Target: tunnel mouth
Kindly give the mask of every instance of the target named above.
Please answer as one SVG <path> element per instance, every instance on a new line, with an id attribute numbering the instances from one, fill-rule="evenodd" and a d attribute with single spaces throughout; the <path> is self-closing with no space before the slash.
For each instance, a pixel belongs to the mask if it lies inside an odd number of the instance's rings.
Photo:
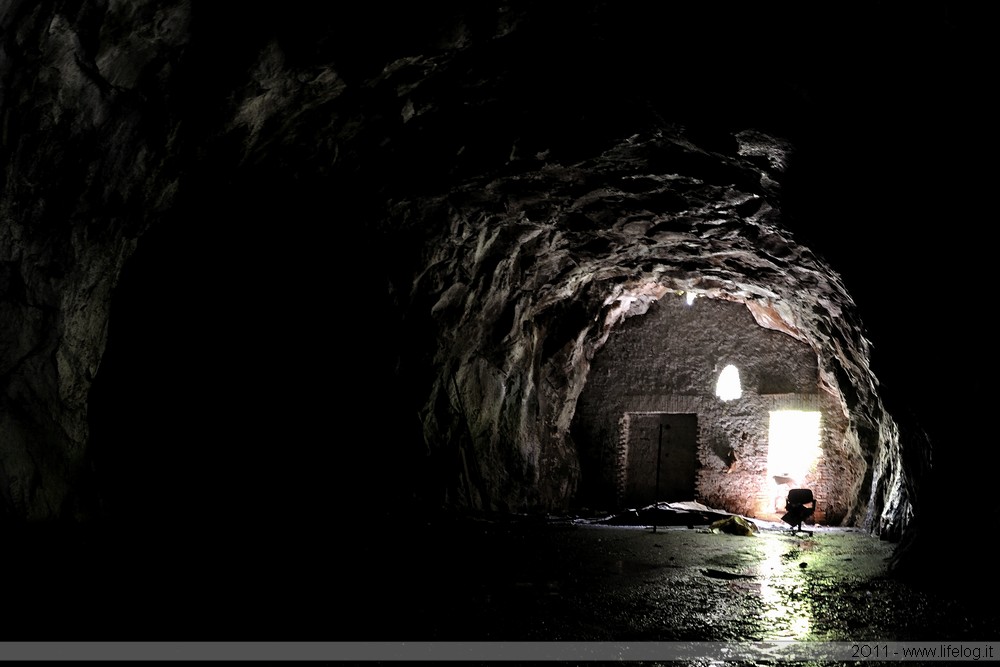
<path id="1" fill-rule="evenodd" d="M 842 400 L 822 380 L 815 348 L 780 328 L 762 327 L 754 313 L 738 300 L 704 298 L 688 303 L 682 292 L 669 291 L 639 314 L 631 315 L 613 330 L 591 361 L 586 384 L 578 398 L 571 431 L 581 462 L 580 507 L 600 507 L 613 512 L 665 502 L 692 501 L 720 510 L 767 521 L 781 522 L 790 488 L 814 489 L 818 502 L 812 522 L 833 526 L 854 522 L 851 509 L 866 501 L 844 491 L 858 488 L 868 466 L 854 448 Z"/>

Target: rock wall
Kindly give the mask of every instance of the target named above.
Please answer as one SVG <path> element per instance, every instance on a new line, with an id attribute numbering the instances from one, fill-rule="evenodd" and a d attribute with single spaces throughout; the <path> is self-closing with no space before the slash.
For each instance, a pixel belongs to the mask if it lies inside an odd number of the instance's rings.
<path id="1" fill-rule="evenodd" d="M 149 3 L 42 4 L 16 1 L 7 3 L 0 17 L 0 68 L 3 139 L 0 154 L 0 311 L 3 317 L 0 368 L 5 390 L 0 395 L 0 486 L 6 515 L 13 519 L 81 518 L 92 512 L 84 491 L 89 480 L 87 399 L 105 347 L 111 295 L 123 265 L 136 246 L 138 237 L 168 210 L 177 188 L 176 121 L 165 96 L 172 62 L 189 41 L 186 4 L 153 5 Z"/>
<path id="2" fill-rule="evenodd" d="M 781 142 L 770 143 L 762 135 L 744 135 L 733 153 L 703 152 L 677 127 L 678 135 L 662 131 L 645 138 L 634 137 L 583 164 L 566 165 L 544 158 L 517 164 L 513 174 L 463 185 L 438 200 L 406 204 L 407 223 L 442 230 L 439 242 L 425 246 L 424 270 L 412 288 L 408 309 L 431 308 L 437 333 L 437 381 L 422 410 L 428 447 L 448 447 L 449 435 L 464 433 L 489 464 L 471 465 L 476 484 L 455 483 L 456 487 L 479 486 L 476 508 L 564 510 L 574 502 L 586 475 L 570 429 L 596 353 L 628 313 L 644 313 L 650 303 L 679 290 L 745 303 L 751 319 L 772 330 L 769 335 L 807 340 L 816 379 L 807 387 L 788 387 L 832 398 L 831 439 L 844 467 L 835 473 L 850 489 L 830 512 L 831 521 L 861 524 L 880 513 L 884 496 L 870 497 L 872 471 L 885 469 L 884 452 L 892 446 L 894 425 L 881 406 L 867 362 L 868 349 L 849 296 L 833 271 L 782 233 L 771 187 L 778 172 L 761 171 L 750 158 L 772 155 L 764 164 L 780 166 Z M 456 404 L 477 415 L 467 430 Z M 713 353 L 739 340 L 712 342 Z M 604 440 L 615 441 L 615 429 L 603 426 Z M 609 471 L 605 461 L 592 467 Z"/>
<path id="3" fill-rule="evenodd" d="M 342 481 L 391 477 L 414 485 L 436 505 L 494 511 L 560 511 L 571 506 L 582 480 L 581 463 L 569 430 L 595 354 L 625 314 L 678 289 L 745 303 L 758 322 L 808 342 L 816 351 L 820 388 L 840 395 L 847 413 L 844 443 L 869 470 L 845 516 L 878 530 L 898 533 L 910 512 L 907 471 L 923 445 L 905 445 L 881 402 L 869 363 L 869 345 L 851 297 L 834 270 L 782 228 L 781 182 L 794 146 L 777 134 L 752 126 L 769 94 L 737 77 L 742 103 L 722 107 L 713 99 L 714 79 L 677 64 L 676 94 L 646 104 L 638 98 L 645 75 L 621 76 L 622 54 L 603 49 L 594 14 L 535 13 L 526 9 L 426 12 L 404 9 L 407 25 L 386 24 L 371 13 L 323 7 L 307 17 L 277 9 L 258 14 L 220 5 L 113 1 L 32 3 L 15 0 L 0 15 L 3 140 L 0 155 L 0 312 L 5 316 L 0 354 L 0 486 L 9 517 L 40 520 L 88 514 L 88 395 L 105 351 L 111 299 L 129 257 L 140 243 L 157 244 L 147 230 L 168 224 L 191 238 L 245 239 L 249 229 L 276 248 L 256 264 L 282 278 L 275 294 L 311 295 L 294 302 L 337 314 L 337 332 L 357 331 L 347 374 L 361 384 L 348 405 L 375 419 L 384 397 L 402 417 L 384 437 L 395 449 L 344 447 Z M 329 377 L 333 370 L 312 359 L 294 381 Z M 247 197 L 235 219 L 226 216 L 225 196 Z M 299 418 L 284 400 L 274 402 L 289 423 Z M 319 493 L 306 503 L 320 515 L 328 509 Z M 307 444 L 299 444 L 300 469 L 310 469 Z M 261 461 L 248 472 L 271 479 Z M 315 450 L 341 451 L 327 438 Z"/>

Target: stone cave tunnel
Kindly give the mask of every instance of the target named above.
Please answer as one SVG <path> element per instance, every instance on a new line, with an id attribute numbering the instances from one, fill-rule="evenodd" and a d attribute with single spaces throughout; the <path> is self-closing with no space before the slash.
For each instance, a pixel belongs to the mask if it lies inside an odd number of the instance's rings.
<path id="1" fill-rule="evenodd" d="M 719 10 L 598 2 L 344 9 L 317 2 L 297 12 L 277 4 L 88 0 L 8 1 L 0 9 L 0 108 L 2 112 L 0 489 L 7 545 L 23 545 L 6 558 L 86 579 L 64 544 L 90 545 L 96 562 L 138 547 L 184 560 L 170 534 L 222 568 L 227 547 L 327 569 L 341 530 L 369 531 L 435 516 L 512 517 L 597 516 L 666 501 L 692 501 L 746 517 L 778 522 L 788 488 L 809 487 L 816 493 L 816 524 L 858 529 L 895 545 L 892 567 L 903 576 L 925 576 L 930 567 L 978 577 L 984 567 L 940 534 L 968 521 L 953 504 L 985 506 L 995 454 L 978 416 L 991 414 L 987 396 L 974 395 L 969 376 L 986 355 L 982 327 L 950 313 L 982 313 L 989 248 L 966 223 L 990 215 L 974 193 L 989 189 L 986 172 L 964 165 L 996 138 L 976 134 L 983 109 L 977 17 L 932 2 L 939 14 L 879 6 L 861 18 L 746 3 Z"/>

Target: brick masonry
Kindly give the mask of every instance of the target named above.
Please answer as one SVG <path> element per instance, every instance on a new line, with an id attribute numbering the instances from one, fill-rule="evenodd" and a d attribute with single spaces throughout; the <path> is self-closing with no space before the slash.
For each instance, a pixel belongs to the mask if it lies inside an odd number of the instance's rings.
<path id="1" fill-rule="evenodd" d="M 767 467 L 769 444 L 769 412 L 776 410 L 820 411 L 820 459 L 797 485 L 811 488 L 817 498 L 816 522 L 838 525 L 846 515 L 850 491 L 858 486 L 864 465 L 846 440 L 847 416 L 839 399 L 820 388 L 816 354 L 809 345 L 786 334 L 759 326 L 743 304 L 702 297 L 689 306 L 681 296 L 670 295 L 651 305 L 646 314 L 629 318 L 614 329 L 605 346 L 595 354 L 586 386 L 578 401 L 572 432 L 581 460 L 580 504 L 595 509 L 622 509 L 653 498 L 648 491 L 652 472 L 630 452 L 649 452 L 659 438 L 661 467 L 668 468 L 675 462 L 692 460 L 690 499 L 718 509 L 767 520 L 779 520 L 785 487 L 775 487 Z M 715 394 L 718 377 L 728 363 L 738 367 L 743 391 L 740 399 L 723 401 Z M 664 439 L 655 424 L 676 422 L 678 415 L 693 415 L 698 424 L 692 435 Z M 683 476 L 672 477 L 657 472 L 657 500 L 688 493 Z"/>

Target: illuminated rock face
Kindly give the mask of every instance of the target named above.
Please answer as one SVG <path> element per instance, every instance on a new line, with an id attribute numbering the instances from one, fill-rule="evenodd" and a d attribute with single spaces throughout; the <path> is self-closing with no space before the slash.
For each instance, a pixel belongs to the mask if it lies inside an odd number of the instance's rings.
<path id="1" fill-rule="evenodd" d="M 326 517 L 337 503 L 400 500 L 423 507 L 507 511 L 564 511 L 606 491 L 619 466 L 608 447 L 572 434 L 602 398 L 590 374 L 611 335 L 661 300 L 683 290 L 743 308 L 773 335 L 794 339 L 788 389 L 750 385 L 753 394 L 815 396 L 833 426 L 825 456 L 847 485 L 830 518 L 898 536 L 912 511 L 909 491 L 925 472 L 926 442 L 913 441 L 903 458 L 897 424 L 882 406 L 855 304 L 835 270 L 786 230 L 781 190 L 795 147 L 779 130 L 796 122 L 796 85 L 765 89 L 749 77 L 728 77 L 722 85 L 708 62 L 691 62 L 689 41 L 629 14 L 601 16 L 599 6 L 572 15 L 514 10 L 409 15 L 399 29 L 364 14 L 236 15 L 179 2 L 83 3 L 73 9 L 13 1 L 3 16 L 3 171 L 0 237 L 0 367 L 6 381 L 0 400 L 0 490 L 11 519 L 98 516 L 108 487 L 170 498 L 184 487 L 189 511 L 223 499 L 229 517 L 264 489 L 278 516 Z M 129 327 L 130 310 L 112 303 L 140 303 L 145 284 L 125 267 L 132 256 L 184 296 L 169 339 L 160 327 Z M 760 443 L 760 427 L 748 438 L 717 425 L 707 429 L 699 484 L 706 497 L 729 503 L 736 493 L 721 478 L 727 438 L 737 454 Z M 156 377 L 139 375 L 124 383 L 133 356 L 171 349 L 185 362 Z M 149 391 L 141 430 L 123 434 L 114 406 Z M 90 390 L 102 383 L 103 419 L 95 430 Z M 105 346 L 109 326 L 146 339 Z M 736 20 L 714 37 L 741 52 Z M 347 420 L 372 430 L 371 437 L 338 436 Z M 137 471 L 148 472 L 141 482 L 111 484 Z M 178 332 L 204 331 L 185 348 Z M 212 397 L 228 397 L 213 415 Z"/>
<path id="2" fill-rule="evenodd" d="M 411 295 L 413 311 L 427 311 L 436 350 L 428 383 L 432 388 L 421 409 L 425 440 L 432 448 L 467 447 L 447 499 L 481 509 L 562 511 L 582 505 L 604 508 L 630 502 L 626 428 L 621 419 L 651 412 L 698 414 L 698 455 L 690 474 L 697 479 L 693 494 L 741 512 L 761 514 L 765 500 L 767 420 L 769 410 L 808 405 L 826 414 L 824 481 L 818 478 L 830 522 L 881 524 L 883 500 L 870 497 L 872 475 L 896 498 L 901 484 L 898 466 L 886 466 L 897 443 L 896 426 L 882 408 L 868 369 L 867 346 L 849 296 L 835 272 L 782 231 L 774 186 L 784 159 L 785 145 L 758 133 L 737 134 L 727 152 L 702 150 L 681 128 L 662 128 L 649 137 L 633 136 L 582 163 L 563 165 L 552 159 L 527 161 L 509 173 L 462 185 L 441 199 L 409 203 L 396 209 L 420 230 L 439 228 L 443 236 L 426 240 Z M 700 328 L 705 345 L 661 349 L 656 323 L 646 311 L 673 312 L 678 291 L 695 293 L 707 317 L 689 326 Z M 716 366 L 723 357 L 742 354 L 751 379 L 746 399 L 723 411 L 712 407 Z M 626 325 L 650 357 L 615 360 L 628 353 L 609 343 Z M 732 451 L 751 472 L 723 471 Z M 624 373 L 618 384 L 606 376 L 609 368 Z M 786 344 L 753 345 L 754 336 Z M 673 377 L 658 379 L 654 370 L 658 364 Z M 739 320 L 723 309 L 722 301 L 741 314 Z M 824 490 L 837 486 L 844 491 L 834 498 Z M 847 344 L 828 345 L 832 333 Z"/>

